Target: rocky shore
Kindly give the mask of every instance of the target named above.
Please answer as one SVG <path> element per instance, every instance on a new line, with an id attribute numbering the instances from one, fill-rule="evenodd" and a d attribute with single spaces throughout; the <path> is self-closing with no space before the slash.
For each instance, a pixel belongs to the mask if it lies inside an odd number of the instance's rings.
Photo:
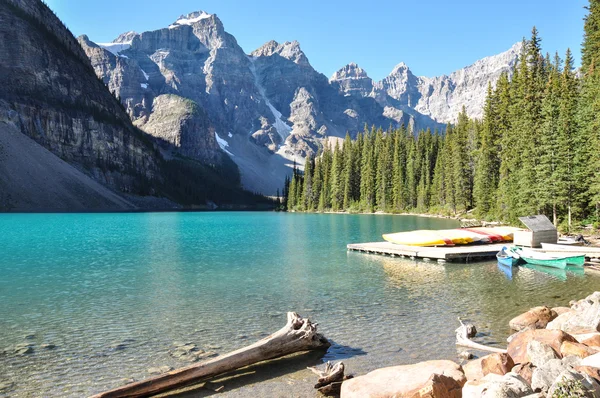
<path id="1" fill-rule="evenodd" d="M 434 398 L 485 397 L 503 398 L 530 397 L 600 397 L 600 292 L 596 292 L 581 300 L 569 302 L 570 307 L 536 307 L 512 319 L 508 325 L 516 332 L 508 338 L 506 352 L 489 354 L 461 364 L 447 360 L 433 360 L 410 365 L 395 366 L 375 370 L 365 375 L 349 379 L 342 384 L 341 398 L 388 397 Z M 470 357 L 465 352 L 463 357 Z"/>

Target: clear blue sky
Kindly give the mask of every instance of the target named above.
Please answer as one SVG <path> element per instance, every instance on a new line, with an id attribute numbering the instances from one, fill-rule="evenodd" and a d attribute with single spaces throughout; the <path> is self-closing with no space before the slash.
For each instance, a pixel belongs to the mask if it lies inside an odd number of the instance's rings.
<path id="1" fill-rule="evenodd" d="M 536 24 L 541 34 L 544 51 L 564 53 L 569 46 L 573 49 L 578 64 L 583 31 L 584 6 L 588 4 L 587 0 L 423 0 L 419 1 L 391 0 L 304 0 L 300 1 L 262 0 L 143 0 L 45 0 L 48 4 L 68 26 L 75 35 L 86 34 L 95 42 L 111 41 L 120 33 L 131 30 L 139 32 L 166 27 L 181 15 L 198 10 L 218 14 L 228 32 L 234 35 L 247 54 L 268 40 L 287 41 L 298 40 L 313 66 L 328 77 L 335 71 L 349 62 L 357 62 L 375 80 L 383 79 L 399 62 L 405 62 L 416 75 L 429 76 L 446 74 L 470 64 L 483 57 L 504 51 L 524 36 L 529 36 L 532 26 Z"/>

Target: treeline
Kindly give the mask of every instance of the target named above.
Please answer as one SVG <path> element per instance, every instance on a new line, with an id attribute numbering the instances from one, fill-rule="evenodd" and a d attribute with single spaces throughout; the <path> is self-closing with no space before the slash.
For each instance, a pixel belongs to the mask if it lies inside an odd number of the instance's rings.
<path id="1" fill-rule="evenodd" d="M 367 128 L 352 141 L 348 134 L 341 145 L 338 141 L 332 148 L 327 142 L 315 158 L 307 157 L 304 173 L 295 169 L 283 191 L 283 208 L 295 211 L 427 212 L 458 214 L 471 211 L 480 218 L 501 220 L 516 223 L 519 216 L 542 213 L 568 228 L 574 220 L 589 223 L 597 220 L 600 197 L 600 72 L 594 63 L 600 62 L 600 0 L 590 2 L 589 13 L 586 19 L 581 72 L 575 72 L 571 51 L 567 50 L 566 57 L 542 55 L 541 40 L 535 27 L 530 40 L 524 40 L 521 54 L 510 75 L 504 73 L 493 88 L 489 86 L 482 120 L 471 120 L 463 110 L 454 125 L 448 125 L 444 133 L 422 131 L 416 134 L 403 127 L 387 130 Z"/>

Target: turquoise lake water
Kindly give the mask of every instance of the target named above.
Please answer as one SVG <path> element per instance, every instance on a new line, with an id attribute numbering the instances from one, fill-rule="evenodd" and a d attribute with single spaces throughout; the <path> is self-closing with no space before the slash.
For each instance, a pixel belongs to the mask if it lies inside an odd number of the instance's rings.
<path id="1" fill-rule="evenodd" d="M 37 397 L 87 396 L 119 385 L 131 378 L 138 380 L 149 376 L 148 368 L 159 366 L 181 367 L 190 363 L 170 356 L 176 342 L 194 343 L 200 348 L 222 353 L 242 347 L 284 326 L 286 311 L 295 311 L 319 323 L 319 330 L 335 344 L 324 358 L 308 359 L 318 365 L 324 360 L 343 359 L 350 373 L 360 374 L 379 367 L 440 358 L 458 359 L 453 337 L 459 315 L 474 322 L 482 334 L 479 341 L 502 346 L 509 333 L 508 320 L 535 305 L 562 305 L 600 289 L 600 277 L 588 274 L 567 272 L 548 274 L 536 269 L 520 269 L 509 276 L 493 262 L 445 265 L 348 252 L 345 244 L 380 240 L 381 233 L 427 228 L 436 229 L 456 227 L 456 221 L 407 216 L 252 213 L 223 213 L 57 214 L 0 214 L 0 396 Z M 236 387 L 226 384 L 226 396 L 313 396 L 314 377 L 304 367 L 287 364 L 287 370 L 268 375 L 262 383 Z M 15 346 L 29 344 L 33 353 L 15 354 Z M 53 349 L 42 348 L 47 343 L 57 346 Z"/>

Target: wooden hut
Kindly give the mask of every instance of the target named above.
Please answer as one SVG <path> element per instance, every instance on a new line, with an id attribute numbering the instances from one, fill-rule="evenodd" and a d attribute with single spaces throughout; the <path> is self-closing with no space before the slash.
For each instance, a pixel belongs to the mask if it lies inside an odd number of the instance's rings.
<path id="1" fill-rule="evenodd" d="M 534 216 L 520 217 L 520 220 L 529 230 L 515 231 L 514 236 L 514 244 L 520 246 L 536 248 L 541 247 L 541 243 L 557 243 L 558 237 L 558 231 L 551 221 L 545 215 L 538 215 Z"/>

